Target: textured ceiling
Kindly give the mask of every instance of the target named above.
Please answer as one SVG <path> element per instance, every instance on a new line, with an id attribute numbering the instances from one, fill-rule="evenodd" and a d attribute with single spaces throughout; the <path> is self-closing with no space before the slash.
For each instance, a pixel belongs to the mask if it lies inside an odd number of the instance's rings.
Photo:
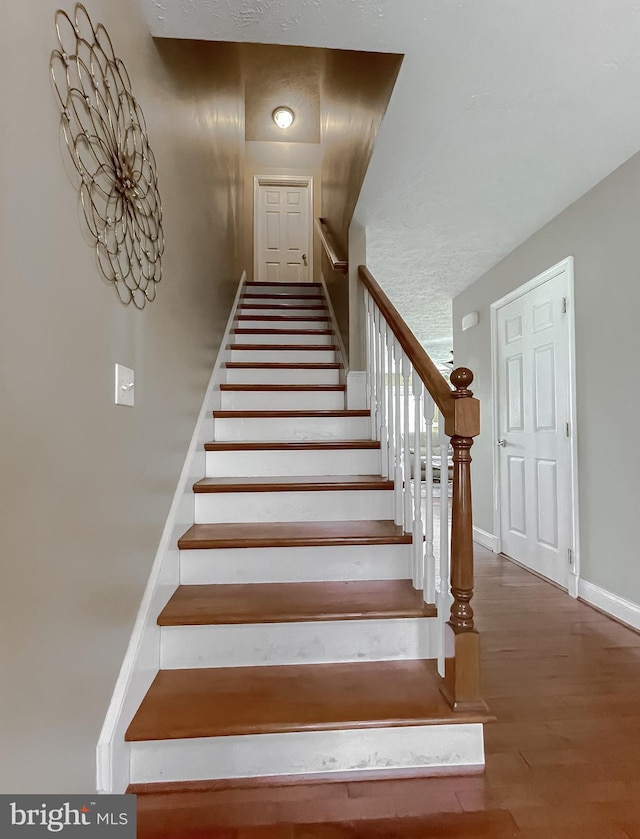
<path id="1" fill-rule="evenodd" d="M 402 0 L 209 0 L 142 0 L 153 35 L 395 52 L 406 55 L 376 146 L 355 215 L 367 227 L 368 263 L 420 339 L 446 346 L 451 333 L 450 299 L 640 148 L 640 4 L 635 0 Z"/>

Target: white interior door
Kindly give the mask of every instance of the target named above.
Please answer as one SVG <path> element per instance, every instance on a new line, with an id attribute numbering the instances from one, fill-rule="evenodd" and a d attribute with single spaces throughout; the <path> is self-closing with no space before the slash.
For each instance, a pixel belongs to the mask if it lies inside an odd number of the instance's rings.
<path id="1" fill-rule="evenodd" d="M 310 280 L 311 252 L 312 189 L 310 181 L 287 183 L 257 179 L 255 195 L 254 247 L 255 261 L 255 280 L 259 282 L 304 282 Z"/>
<path id="2" fill-rule="evenodd" d="M 574 491 L 572 473 L 572 381 L 570 357 L 572 334 L 568 312 L 569 290 L 569 263 L 565 262 L 541 276 L 545 280 L 537 284 L 534 280 L 502 303 L 496 303 L 494 347 L 497 353 L 497 458 L 499 489 L 501 550 L 508 556 L 567 588 L 575 556 L 574 533 Z"/>

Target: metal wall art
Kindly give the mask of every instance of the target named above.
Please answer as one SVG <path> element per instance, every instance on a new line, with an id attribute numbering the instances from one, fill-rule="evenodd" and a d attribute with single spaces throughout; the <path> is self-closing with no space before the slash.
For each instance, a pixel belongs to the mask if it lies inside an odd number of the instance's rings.
<path id="1" fill-rule="evenodd" d="M 62 129 L 71 160 L 80 177 L 79 193 L 88 229 L 95 242 L 99 266 L 105 278 L 114 285 L 120 299 L 124 304 L 133 303 L 139 309 L 155 298 L 157 284 L 161 278 L 161 259 L 164 248 L 161 204 L 158 189 L 155 159 L 150 147 L 143 113 L 132 92 L 130 79 L 122 61 L 115 56 L 110 36 L 102 24 L 94 26 L 85 7 L 79 2 L 75 7 L 73 20 L 63 9 L 56 12 L 55 23 L 59 47 L 52 52 L 50 66 L 54 89 L 62 114 Z"/>

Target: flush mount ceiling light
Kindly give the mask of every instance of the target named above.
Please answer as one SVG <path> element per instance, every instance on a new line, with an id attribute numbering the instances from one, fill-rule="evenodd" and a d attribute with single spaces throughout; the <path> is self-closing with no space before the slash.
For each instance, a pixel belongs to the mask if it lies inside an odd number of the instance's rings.
<path id="1" fill-rule="evenodd" d="M 274 121 L 279 128 L 284 129 L 289 128 L 294 121 L 295 117 L 293 112 L 289 107 L 279 106 L 273 112 L 272 116 Z"/>

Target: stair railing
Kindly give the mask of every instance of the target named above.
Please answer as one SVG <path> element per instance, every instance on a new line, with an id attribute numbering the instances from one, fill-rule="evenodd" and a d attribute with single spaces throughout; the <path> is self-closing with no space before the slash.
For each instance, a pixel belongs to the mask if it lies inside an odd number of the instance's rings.
<path id="1" fill-rule="evenodd" d="M 315 222 L 319 237 L 332 269 L 346 274 L 348 270 L 348 261 L 338 256 L 339 250 L 329 226 L 324 218 L 316 218 Z"/>
<path id="2" fill-rule="evenodd" d="M 468 388 L 474 377 L 468 368 L 458 368 L 451 373 L 452 389 L 365 266 L 359 266 L 358 275 L 364 287 L 368 394 L 373 437 L 381 443 L 382 474 L 395 480 L 395 522 L 412 535 L 412 574 L 414 587 L 423 590 L 425 602 L 437 604 L 440 631 L 438 669 L 443 679 L 441 690 L 455 711 L 485 710 L 480 694 L 479 671 L 479 640 L 471 605 L 474 582 L 470 449 L 479 431 L 479 403 Z M 437 535 L 434 531 L 434 500 L 433 496 L 434 432 L 440 451 L 440 521 Z M 448 454 L 450 445 L 453 451 L 453 481 L 451 507 L 451 529 L 449 533 L 448 472 Z"/>

